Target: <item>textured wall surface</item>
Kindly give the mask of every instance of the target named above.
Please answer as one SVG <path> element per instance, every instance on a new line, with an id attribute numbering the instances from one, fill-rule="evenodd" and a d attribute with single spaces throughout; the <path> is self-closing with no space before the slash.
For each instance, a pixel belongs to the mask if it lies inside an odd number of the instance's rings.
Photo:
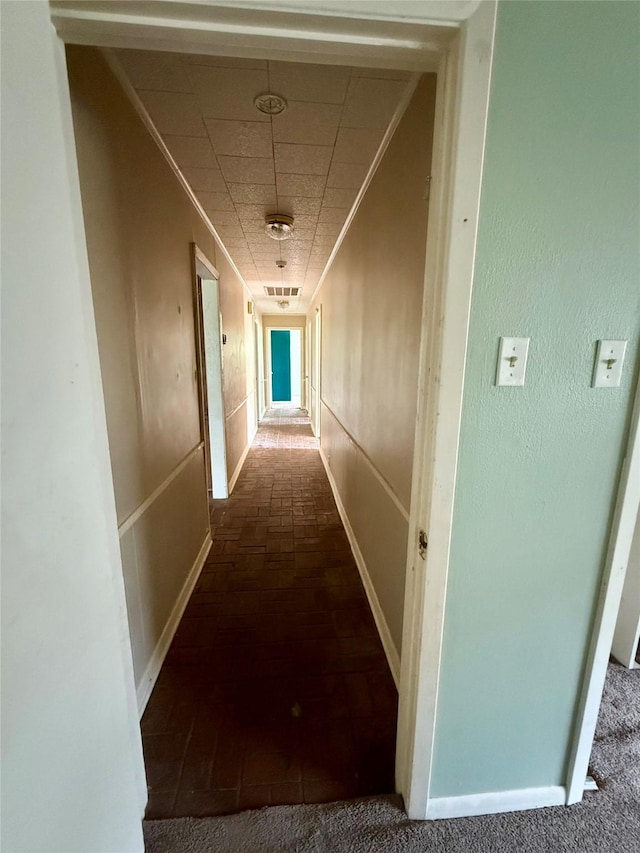
<path id="1" fill-rule="evenodd" d="M 255 397 L 252 328 L 246 329 L 246 301 L 242 285 L 98 51 L 90 48 L 69 47 L 67 52 L 86 233 L 103 382 L 118 521 L 120 525 L 142 506 L 202 441 L 197 388 L 193 302 L 192 242 L 196 243 L 220 272 L 220 310 L 228 342 L 224 349 L 223 389 L 226 418 L 227 469 L 230 477 L 247 447 L 249 402 Z M 121 546 L 136 676 L 138 686 L 209 529 L 203 453 L 199 451 L 131 526 L 122 532 Z"/>
<path id="2" fill-rule="evenodd" d="M 638 113 L 640 72 L 638 55 L 640 6 L 634 3 L 500 3 L 468 355 L 446 618 L 432 794 L 436 796 L 564 784 L 569 744 L 607 542 L 637 368 L 637 346 L 640 323 L 640 256 L 638 202 L 640 134 Z M 499 336 L 531 336 L 526 386 L 522 389 L 493 387 Z M 621 388 L 600 390 L 590 388 L 596 341 L 601 338 L 630 340 Z"/>
<path id="3" fill-rule="evenodd" d="M 414 443 L 428 204 L 425 198 L 426 179 L 430 172 L 436 75 L 424 75 L 392 139 L 312 307 L 310 318 L 314 320 L 316 307 L 322 306 L 322 423 L 321 442 L 336 480 L 397 650 L 401 644 L 408 511 L 410 499 Z M 402 543 L 390 554 L 389 542 Z M 389 526 L 401 525 L 389 538 Z M 310 384 L 315 387 L 313 370 Z M 316 340 L 312 333 L 311 350 Z M 398 512 L 398 503 L 406 513 Z"/>

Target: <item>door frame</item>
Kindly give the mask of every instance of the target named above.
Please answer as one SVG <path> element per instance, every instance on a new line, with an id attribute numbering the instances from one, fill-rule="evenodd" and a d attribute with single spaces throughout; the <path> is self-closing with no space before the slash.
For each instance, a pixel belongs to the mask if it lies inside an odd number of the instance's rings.
<path id="1" fill-rule="evenodd" d="M 619 483 L 604 571 L 600 586 L 600 593 L 588 653 L 584 679 L 576 716 L 576 725 L 570 754 L 566 785 L 568 805 L 578 802 L 582 799 L 609 660 L 638 513 L 640 509 L 640 374 L 637 382 L 628 440 Z"/>
<path id="2" fill-rule="evenodd" d="M 272 374 L 271 331 L 279 331 L 300 332 L 301 336 L 300 361 L 300 382 L 299 389 L 300 405 L 303 406 L 304 386 L 304 357 L 305 331 L 304 327 L 279 325 L 277 326 L 268 326 L 264 327 L 265 335 L 265 369 L 267 393 L 267 408 L 272 407 L 274 403 L 272 389 Z M 290 393 L 294 396 L 293 385 Z"/>
<path id="3" fill-rule="evenodd" d="M 216 268 L 207 258 L 197 245 L 192 243 L 192 253 L 194 276 L 194 308 L 198 394 L 200 411 L 201 433 L 204 449 L 207 486 L 208 493 L 215 499 L 223 499 L 228 497 L 229 493 L 226 452 L 226 432 L 223 381 L 223 355 L 221 333 L 221 315 L 219 309 L 219 273 Z M 208 360 L 202 300 L 202 281 L 214 283 L 217 304 L 215 338 L 218 343 L 215 352 L 210 352 Z M 210 416 L 212 407 L 222 414 L 220 422 Z"/>
<path id="4" fill-rule="evenodd" d="M 640 643 L 640 512 L 637 517 L 618 614 L 614 634 L 611 653 L 616 660 L 629 669 L 640 669 L 640 663 L 637 659 L 637 654 Z"/>
<path id="5" fill-rule="evenodd" d="M 246 56 L 284 60 L 385 67 L 438 74 L 431 196 L 425 275 L 431 298 L 423 304 L 417 420 L 410 519 L 398 737 L 396 779 L 410 818 L 428 818 L 428 807 L 453 506 L 466 351 L 497 6 L 496 0 L 486 0 L 454 5 L 425 0 L 413 18 L 378 13 L 372 7 L 358 15 L 282 6 L 269 2 L 192 4 L 183 0 L 167 0 L 148 15 L 140 4 L 125 7 L 116 0 L 106 0 L 97 6 L 89 0 L 51 0 L 52 21 L 61 39 L 76 44 Z M 130 86 L 127 92 L 214 238 L 220 238 L 190 189 Z M 426 529 L 429 539 L 426 562 L 417 555 L 418 530 Z"/>
<path id="6" fill-rule="evenodd" d="M 310 374 L 310 396 L 312 397 L 313 407 L 311 413 L 312 430 L 316 438 L 320 440 L 321 430 L 321 416 L 322 396 L 321 391 L 322 369 L 322 304 L 319 304 L 316 308 L 313 318 L 312 343 L 311 342 L 312 351 L 311 355 L 314 374 Z M 315 385 L 311 386 L 311 375 L 315 377 Z"/>

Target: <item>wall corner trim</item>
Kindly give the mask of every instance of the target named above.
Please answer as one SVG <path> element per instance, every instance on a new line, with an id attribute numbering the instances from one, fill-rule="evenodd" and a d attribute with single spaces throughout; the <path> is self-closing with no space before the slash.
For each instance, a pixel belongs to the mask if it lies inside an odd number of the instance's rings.
<path id="1" fill-rule="evenodd" d="M 564 786 L 550 786 L 546 787 L 527 788 L 449 797 L 434 798 L 427 800 L 426 819 L 433 820 L 500 813 L 563 805 L 566 803 L 566 790 Z"/>
<path id="2" fill-rule="evenodd" d="M 204 541 L 177 599 L 167 622 L 158 641 L 136 692 L 139 717 L 142 717 L 160 671 L 185 609 L 202 570 L 205 561 L 212 545 L 211 533 L 207 531 Z"/>
<path id="3" fill-rule="evenodd" d="M 394 643 L 364 559 L 340 496 L 337 486 L 324 451 L 320 448 L 319 453 L 327 475 L 337 507 L 342 522 L 368 599 L 385 653 L 396 687 L 399 685 L 400 669 L 400 657 Z"/>

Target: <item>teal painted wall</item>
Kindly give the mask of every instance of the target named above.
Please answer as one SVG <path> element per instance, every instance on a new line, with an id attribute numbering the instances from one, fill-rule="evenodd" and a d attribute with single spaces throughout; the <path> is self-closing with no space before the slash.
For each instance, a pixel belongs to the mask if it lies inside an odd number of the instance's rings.
<path id="1" fill-rule="evenodd" d="M 499 5 L 478 249 L 471 318 L 432 785 L 433 797 L 565 783 L 568 750 L 604 558 L 635 381 L 640 323 L 640 253 L 639 202 L 640 4 L 622 2 L 512 2 Z M 499 335 L 531 336 L 526 387 L 497 389 L 493 384 Z M 596 339 L 603 338 L 630 340 L 621 389 L 590 388 Z"/>
<path id="2" fill-rule="evenodd" d="M 291 401 L 291 370 L 290 331 L 280 330 L 271 330 L 272 388 L 272 400 L 282 402 Z"/>

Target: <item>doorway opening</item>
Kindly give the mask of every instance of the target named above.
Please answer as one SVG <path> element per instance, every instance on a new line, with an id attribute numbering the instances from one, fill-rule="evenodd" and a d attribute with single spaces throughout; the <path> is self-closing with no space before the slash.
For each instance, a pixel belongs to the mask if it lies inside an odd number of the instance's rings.
<path id="1" fill-rule="evenodd" d="M 302 372 L 302 329 L 298 328 L 284 329 L 268 329 L 268 345 L 269 351 L 268 358 L 270 382 L 270 391 L 269 395 L 271 404 L 279 407 L 288 406 L 294 408 L 301 408 L 303 403 Z"/>
<path id="2" fill-rule="evenodd" d="M 453 391 L 444 402 L 448 404 L 447 413 L 449 418 L 441 418 L 439 422 L 444 425 L 440 429 L 448 428 L 452 419 L 456 423 L 458 404 L 458 395 L 454 394 L 460 383 L 457 380 L 461 377 L 463 372 L 460 366 L 460 360 L 464 358 L 464 342 L 466 338 L 466 322 L 468 314 L 467 307 L 470 290 L 471 273 L 473 258 L 473 252 L 475 240 L 475 217 L 472 213 L 470 218 L 472 224 L 463 229 L 455 224 L 454 220 L 453 211 L 460 209 L 460 202 L 468 203 L 472 212 L 477 206 L 477 199 L 479 195 L 479 178 L 481 162 L 481 155 L 482 141 L 484 137 L 484 108 L 486 104 L 486 98 L 489 64 L 486 60 L 486 51 L 483 55 L 482 60 L 485 70 L 478 77 L 475 73 L 476 69 L 469 57 L 481 54 L 476 48 L 479 41 L 485 46 L 492 41 L 493 21 L 491 9 L 487 12 L 483 10 L 475 15 L 475 23 L 471 26 L 466 23 L 464 32 L 458 33 L 445 32 L 449 28 L 440 26 L 430 29 L 431 36 L 435 36 L 438 32 L 444 32 L 447 38 L 446 47 L 436 40 L 429 43 L 429 51 L 424 52 L 418 57 L 414 57 L 412 61 L 407 63 L 407 71 L 417 69 L 438 73 L 440 78 L 438 85 L 438 123 L 439 131 L 437 137 L 438 145 L 436 146 L 438 153 L 436 160 L 437 167 L 434 171 L 436 175 L 447 176 L 451 174 L 452 179 L 446 178 L 434 182 L 434 211 L 433 222 L 429 227 L 429 243 L 437 247 L 446 245 L 447 251 L 436 251 L 430 250 L 427 257 L 429 272 L 435 282 L 435 293 L 434 304 L 440 307 L 440 299 L 448 298 L 450 283 L 455 279 L 456 283 L 463 282 L 462 293 L 459 286 L 456 290 L 456 303 L 450 307 L 447 301 L 447 309 L 446 313 L 448 322 L 442 333 L 439 332 L 425 336 L 429 342 L 428 346 L 423 342 L 421 346 L 421 355 L 427 354 L 437 358 L 442 354 L 442 362 L 445 366 L 446 375 L 452 374 L 456 380 L 452 385 Z M 350 223 L 356 208 L 351 206 L 352 201 L 357 195 L 357 190 L 349 186 L 330 187 L 329 197 L 337 207 L 327 204 L 324 213 L 326 218 L 322 224 L 323 238 L 320 227 L 315 231 L 305 231 L 303 217 L 312 215 L 308 211 L 303 212 L 302 208 L 306 208 L 311 205 L 306 201 L 308 193 L 303 191 L 312 183 L 318 182 L 314 167 L 306 164 L 304 169 L 296 169 L 304 175 L 299 181 L 293 181 L 288 178 L 278 178 L 273 186 L 277 186 L 282 183 L 287 189 L 284 198 L 298 199 L 298 193 L 303 202 L 300 206 L 300 215 L 297 220 L 299 226 L 298 237 L 303 241 L 305 233 L 314 235 L 314 245 L 311 245 L 311 240 L 306 241 L 310 244 L 305 250 L 309 260 L 313 259 L 316 266 L 307 265 L 307 271 L 305 275 L 305 284 L 319 284 L 323 269 L 332 251 L 331 247 L 335 233 L 339 235 L 345 233 Z M 422 806 L 428 795 L 428 779 L 419 778 L 421 767 L 414 767 L 413 752 L 414 740 L 425 741 L 429 740 L 429 733 L 434 728 L 431 720 L 417 719 L 415 708 L 418 685 L 418 678 L 413 676 L 417 670 L 423 671 L 428 668 L 424 666 L 417 666 L 420 662 L 417 654 L 411 654 L 411 659 L 406 664 L 403 659 L 403 673 L 401 679 L 401 696 L 405 694 L 405 711 L 404 715 L 407 719 L 407 724 L 403 726 L 404 738 L 399 751 L 400 755 L 399 761 L 400 765 L 398 776 L 402 781 L 398 787 L 406 794 L 414 794 L 410 799 L 412 804 L 411 811 L 412 816 L 424 816 L 424 810 Z M 254 261 L 256 273 L 262 274 L 264 268 L 264 273 L 268 275 L 271 271 L 273 256 L 272 250 L 266 253 L 262 244 L 258 245 L 256 240 L 255 253 L 251 244 L 253 238 L 244 240 L 247 235 L 243 230 L 244 237 L 236 231 L 241 230 L 241 226 L 236 225 L 236 220 L 231 211 L 223 205 L 229 200 L 212 197 L 218 193 L 210 192 L 211 186 L 207 185 L 205 191 L 207 195 L 207 200 L 213 202 L 220 202 L 221 206 L 218 219 L 221 224 L 220 229 L 220 236 L 224 237 L 229 236 L 228 245 L 232 248 L 231 240 L 242 249 L 249 247 L 249 251 L 245 251 L 245 262 Z M 434 395 L 421 393 L 428 383 L 427 378 L 428 374 L 426 366 L 423 370 L 422 366 L 430 363 L 429 358 L 420 358 L 421 371 L 418 380 L 418 384 L 422 398 L 426 401 L 420 408 L 427 408 L 426 415 L 418 420 L 420 424 L 426 424 L 422 429 L 422 433 L 418 431 L 416 446 L 416 461 L 415 465 L 418 469 L 425 458 L 429 460 L 430 456 L 425 447 L 431 437 L 432 427 L 431 409 L 438 410 L 441 415 L 440 399 L 442 395 L 440 389 L 436 386 Z M 196 173 L 195 178 L 200 179 L 205 177 L 203 173 L 208 170 L 207 178 L 212 179 L 216 177 L 213 169 L 208 167 L 210 163 L 215 163 L 214 158 L 201 162 L 194 162 L 193 158 L 196 145 L 182 141 L 183 149 L 180 153 L 176 151 L 176 159 L 171 156 L 169 150 L 160 138 L 159 132 L 155 131 L 157 137 L 164 146 L 163 151 L 169 162 L 174 164 L 179 161 L 183 162 L 191 173 Z M 448 482 L 453 476 L 455 468 L 454 452 L 455 448 L 446 446 L 444 457 L 438 457 L 438 461 L 442 461 L 437 472 L 438 478 L 430 468 L 424 471 L 420 470 L 420 482 L 424 487 L 425 502 L 433 490 L 432 486 L 436 479 L 439 483 L 444 480 Z M 410 642 L 403 646 L 411 653 L 419 646 L 416 638 L 421 638 L 422 623 L 421 625 L 422 612 L 408 609 L 408 616 L 406 621 L 409 623 L 406 632 L 409 636 Z M 240 200 L 241 208 L 240 212 L 249 215 L 247 208 L 253 199 L 245 194 L 247 189 L 244 185 L 246 174 L 241 174 L 240 177 L 233 178 L 229 181 Z M 411 504 L 411 516 L 409 542 L 414 542 L 413 529 L 418 518 L 427 515 L 423 512 L 418 512 L 423 507 L 418 507 L 417 501 L 412 497 Z M 286 61 L 292 58 L 292 53 L 287 53 L 282 51 L 291 51 L 292 46 L 289 39 L 286 44 L 279 44 L 274 41 L 274 58 Z M 281 487 L 279 483 L 277 488 L 273 486 L 274 498 L 272 502 L 277 509 L 286 509 L 282 502 L 288 498 L 282 497 Z M 262 548 L 254 537 L 252 544 L 240 555 L 242 564 L 247 557 L 261 556 L 261 554 L 251 553 L 254 548 Z M 383 57 L 386 66 L 393 67 L 395 52 L 399 52 L 403 49 L 398 41 L 396 46 Z M 367 110 L 364 118 L 352 117 L 352 121 L 365 121 L 364 128 L 345 127 L 346 130 L 370 130 L 371 118 Z M 349 161 L 345 164 L 341 164 L 342 168 L 333 171 L 337 173 L 341 173 L 348 183 L 352 180 L 353 168 L 349 167 Z M 195 194 L 198 190 L 191 189 L 176 165 L 175 170 L 183 184 L 190 194 L 197 206 L 200 205 Z M 452 180 L 458 173 L 459 161 L 465 163 L 465 179 L 462 181 Z M 334 66 L 338 59 L 332 42 L 330 56 L 321 60 Z M 205 67 L 196 62 L 194 66 L 200 70 L 191 72 L 199 78 L 209 75 L 213 72 L 201 70 Z M 425 598 L 424 589 L 418 587 L 412 596 L 418 604 Z M 429 681 L 434 682 L 436 686 L 439 672 L 437 664 L 429 672 Z M 383 141 L 377 152 L 384 152 L 384 142 L 389 139 L 394 130 L 389 126 L 383 137 Z M 425 315 L 422 319 L 422 327 L 426 332 L 432 320 L 425 310 Z M 230 170 L 235 168 L 237 164 L 228 152 L 221 155 L 227 159 Z M 243 710 L 251 706 L 251 696 L 242 698 L 249 701 L 244 701 L 239 704 L 239 709 Z M 348 53 L 349 47 L 353 40 L 345 39 L 346 44 L 344 60 L 351 60 L 352 55 Z M 320 395 L 318 386 L 318 404 L 316 408 L 316 429 L 319 429 L 319 409 Z M 337 214 L 332 211 L 342 210 L 346 218 L 339 221 L 333 219 Z M 259 229 L 247 229 L 247 233 L 258 234 L 262 237 L 262 221 Z M 309 577 L 315 577 L 314 573 L 317 568 L 323 568 L 332 569 L 336 566 L 316 567 L 311 566 Z M 464 152 L 459 149 L 463 147 L 471 149 L 472 157 L 462 156 Z M 231 549 L 225 540 L 223 557 L 227 558 Z M 444 596 L 440 595 L 434 598 L 434 606 L 441 609 L 440 600 Z M 447 525 L 439 525 L 443 532 L 443 539 L 449 535 Z M 290 271 L 293 275 L 296 258 L 292 252 Z M 305 485 L 297 481 L 292 485 L 292 489 L 302 489 Z M 466 108 L 467 103 L 478 104 L 477 108 L 471 111 Z M 211 92 L 219 91 L 214 87 L 206 89 L 205 95 L 210 96 Z M 232 120 L 227 116 L 214 116 L 215 120 Z M 206 204 L 204 209 L 201 205 L 197 208 L 205 215 L 205 209 L 214 206 Z M 109 42 L 117 46 L 120 38 L 116 37 Z M 134 85 L 128 82 L 129 89 L 135 97 Z M 292 553 L 280 547 L 275 553 Z M 203 600 L 203 607 L 209 607 L 213 602 Z M 394 80 L 384 84 L 388 88 L 393 88 Z M 235 533 L 230 533 L 228 541 L 234 542 Z M 432 546 L 430 539 L 431 553 L 436 554 L 438 549 Z M 456 429 L 449 429 L 449 435 L 457 435 Z M 134 99 L 134 103 L 143 104 L 141 97 Z M 359 55 L 359 60 L 356 65 L 363 64 L 363 55 Z M 194 53 L 194 47 L 192 43 L 186 49 Z M 166 92 L 161 92 L 163 105 L 167 98 L 165 98 Z M 217 132 L 217 128 L 214 127 L 210 134 L 214 137 Z M 324 724 L 324 718 L 332 716 L 329 714 L 322 714 L 322 724 Z M 318 200 L 316 206 L 319 211 L 322 207 L 322 203 Z M 375 86 L 379 90 L 383 84 L 376 81 Z M 344 597 L 344 590 L 335 596 L 339 598 Z M 185 45 L 181 42 L 178 46 L 181 50 L 185 50 Z M 175 132 L 172 134 L 170 130 L 166 132 L 168 137 L 175 136 Z M 264 204 L 270 204 L 269 197 L 265 197 Z M 178 125 L 182 131 L 183 123 L 180 118 Z M 263 512 L 255 514 L 258 519 L 262 518 Z M 415 25 L 411 24 L 411 32 L 415 34 Z M 479 91 L 479 97 L 471 97 L 477 90 Z M 215 221 L 211 231 L 217 236 L 213 228 L 218 226 Z M 306 554 L 306 548 L 300 548 L 300 553 Z M 242 626 L 238 625 L 235 630 L 243 631 Z M 446 382 L 441 383 L 445 389 L 449 388 Z M 248 271 L 253 273 L 254 267 L 247 267 Z M 455 444 L 455 436 L 450 440 L 450 444 Z M 413 488 L 415 494 L 419 494 L 417 486 Z M 360 89 L 362 84 L 354 84 L 355 88 Z M 321 195 L 320 191 L 314 192 L 310 195 Z M 339 180 L 334 173 L 331 180 Z M 460 140 L 465 140 L 465 146 L 460 145 Z M 336 573 L 328 571 L 327 573 L 330 577 Z M 211 589 L 212 599 L 215 595 L 215 590 Z M 237 665 L 231 674 L 235 677 Z M 259 668 L 260 661 L 256 661 L 256 669 Z M 198 123 L 198 132 L 201 133 L 201 125 Z M 358 50 L 361 54 L 361 45 L 357 44 Z M 433 311 L 434 316 L 439 316 L 438 311 Z M 380 695 L 379 691 L 375 691 L 374 697 Z M 372 60 L 378 54 L 374 50 Z M 455 358 L 449 358 L 452 350 Z M 309 535 L 309 539 L 321 538 Z M 316 232 L 321 239 L 315 240 Z M 230 228 L 235 228 L 236 232 L 231 233 Z M 338 646 L 342 647 L 342 643 L 339 638 Z M 330 318 L 329 309 L 325 317 Z M 232 361 L 229 357 L 229 365 L 231 369 Z M 267 546 L 264 546 L 265 553 L 272 553 L 266 550 Z M 147 91 L 142 84 L 141 91 Z M 153 124 L 149 119 L 148 123 L 152 128 Z M 209 590 L 204 590 L 205 595 L 209 594 Z M 455 266 L 450 260 L 455 258 Z M 240 268 L 240 274 L 244 275 L 244 271 Z M 327 435 L 328 437 L 330 428 L 328 424 Z M 253 568 L 246 567 L 249 573 Z M 264 507 L 261 506 L 257 508 L 263 511 Z M 242 515 L 238 513 L 238 517 L 248 517 Z M 335 697 L 323 697 L 331 700 Z M 333 701 L 329 701 L 328 705 L 333 705 Z M 304 147 L 311 147 L 308 142 Z M 329 500 L 322 496 L 322 501 Z M 464 108 L 458 109 L 460 103 Z M 489 34 L 489 38 L 486 37 L 486 30 Z M 287 562 L 288 558 L 284 558 L 283 562 Z M 336 612 L 342 611 L 341 606 Z M 439 432 L 434 438 L 439 438 Z M 278 531 L 283 534 L 288 531 Z M 251 578 L 246 578 L 248 584 Z M 381 22 L 379 27 L 385 26 Z M 325 375 L 329 376 L 329 369 Z M 185 625 L 186 632 L 189 625 Z M 309 558 L 304 557 L 302 562 Z M 323 508 L 327 503 L 322 503 Z M 429 653 L 424 657 L 429 658 Z M 423 760 L 420 765 L 425 765 Z M 246 26 L 246 20 L 242 23 Z M 264 186 L 261 182 L 258 186 Z M 297 471 L 295 476 L 299 478 Z M 443 563 L 446 567 L 446 559 Z M 180 34 L 184 33 L 181 28 Z M 450 41 L 452 34 L 454 38 Z M 250 117 L 254 118 L 252 112 Z M 289 174 L 285 171 L 283 175 Z M 430 684 L 427 688 L 428 694 Z M 336 792 L 332 791 L 334 797 Z M 228 135 L 223 135 L 227 139 Z M 222 144 L 226 144 L 223 139 Z M 238 216 L 238 221 L 242 221 Z M 438 625 L 440 620 L 436 620 Z M 308 632 L 310 637 L 312 632 Z M 429 760 L 425 763 L 429 765 Z M 208 390 L 208 381 L 206 385 Z M 408 653 L 405 658 L 409 657 Z M 316 59 L 318 55 L 316 51 Z M 234 174 L 238 174 L 237 170 Z"/>
<path id="3" fill-rule="evenodd" d="M 194 243 L 195 285 L 194 299 L 195 305 L 194 315 L 196 324 L 196 350 L 201 431 L 205 458 L 205 471 L 208 494 L 214 498 L 227 498 L 229 493 L 227 470 L 224 403 L 223 390 L 223 353 L 222 320 L 220 309 L 218 272 Z"/>

